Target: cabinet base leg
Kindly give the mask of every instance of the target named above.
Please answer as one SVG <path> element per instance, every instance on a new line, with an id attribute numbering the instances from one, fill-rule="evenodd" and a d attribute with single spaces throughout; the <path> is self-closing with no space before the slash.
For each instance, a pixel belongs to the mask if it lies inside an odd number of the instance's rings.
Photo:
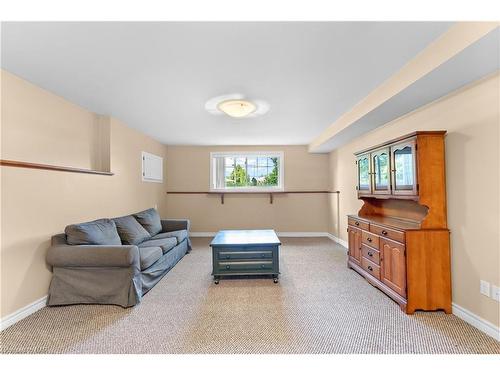
<path id="1" fill-rule="evenodd" d="M 404 312 L 409 315 L 413 315 L 415 311 L 415 309 L 407 309 L 407 305 L 405 304 L 399 304 L 400 309 Z"/>

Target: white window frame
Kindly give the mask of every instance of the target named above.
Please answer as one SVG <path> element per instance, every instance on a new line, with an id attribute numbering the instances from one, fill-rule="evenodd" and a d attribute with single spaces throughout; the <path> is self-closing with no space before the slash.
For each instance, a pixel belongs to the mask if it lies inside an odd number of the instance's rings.
<path id="1" fill-rule="evenodd" d="M 229 151 L 225 152 L 210 152 L 210 192 L 275 192 L 284 191 L 284 152 L 280 151 Z M 247 157 L 249 156 L 272 157 L 279 157 L 278 180 L 278 186 L 274 187 L 245 187 L 215 188 L 216 175 L 215 160 L 216 157 Z"/>

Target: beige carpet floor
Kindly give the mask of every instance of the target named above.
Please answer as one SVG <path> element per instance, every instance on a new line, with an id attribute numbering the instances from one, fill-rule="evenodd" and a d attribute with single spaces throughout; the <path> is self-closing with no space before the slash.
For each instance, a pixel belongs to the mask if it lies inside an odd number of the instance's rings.
<path id="1" fill-rule="evenodd" d="M 346 254 L 340 246 L 325 238 L 284 238 L 281 253 L 281 279 L 279 284 L 273 284 L 272 279 L 241 279 L 221 280 L 220 285 L 214 285 L 211 276 L 211 255 L 207 238 L 195 238 L 193 250 L 146 295 L 140 305 L 127 309 L 115 306 L 85 305 L 44 308 L 0 333 L 1 353 L 496 353 L 500 353 L 500 343 L 456 317 L 439 312 L 405 315 L 394 302 L 364 281 L 356 272 L 346 269 Z"/>

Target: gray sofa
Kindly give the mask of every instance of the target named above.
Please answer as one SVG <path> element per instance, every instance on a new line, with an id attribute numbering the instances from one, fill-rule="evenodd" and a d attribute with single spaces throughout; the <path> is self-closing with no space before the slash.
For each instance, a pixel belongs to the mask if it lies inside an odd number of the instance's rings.
<path id="1" fill-rule="evenodd" d="M 48 305 L 89 304 L 112 304 L 128 307 L 138 304 L 146 293 L 187 253 L 192 249 L 189 237 L 190 220 L 161 220 L 155 209 L 150 209 L 132 215 L 111 219 L 100 219 L 95 221 L 67 226 L 64 234 L 59 234 L 52 237 L 52 245 L 48 251 L 46 260 L 53 270 L 52 280 L 49 288 Z"/>

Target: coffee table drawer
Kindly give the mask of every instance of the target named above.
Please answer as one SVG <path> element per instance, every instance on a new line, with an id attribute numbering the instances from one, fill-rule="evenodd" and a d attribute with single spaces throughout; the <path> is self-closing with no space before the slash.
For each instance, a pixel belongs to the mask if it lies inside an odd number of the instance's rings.
<path id="1" fill-rule="evenodd" d="M 217 269 L 219 273 L 245 272 L 256 272 L 269 271 L 269 272 L 273 271 L 273 261 L 249 261 L 231 262 L 227 262 L 221 261 L 217 263 Z"/>
<path id="2" fill-rule="evenodd" d="M 240 260 L 251 259 L 249 260 L 258 259 L 273 259 L 273 251 L 235 251 L 219 250 L 217 254 L 217 260 L 230 260 L 232 259 L 236 260 Z"/>

